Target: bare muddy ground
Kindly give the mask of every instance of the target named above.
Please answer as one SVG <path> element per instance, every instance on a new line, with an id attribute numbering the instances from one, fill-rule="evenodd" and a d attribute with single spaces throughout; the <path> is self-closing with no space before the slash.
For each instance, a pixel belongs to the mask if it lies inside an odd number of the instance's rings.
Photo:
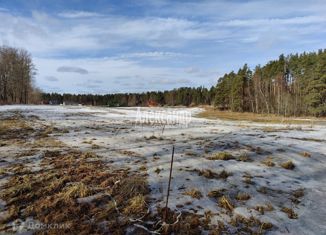
<path id="1" fill-rule="evenodd" d="M 326 187 L 325 167 L 326 161 L 326 130 L 324 125 L 287 125 L 201 119 L 193 117 L 188 126 L 171 125 L 166 127 L 135 123 L 137 110 L 133 108 L 100 108 L 44 106 L 1 106 L 0 111 L 0 211 L 0 232 L 24 232 L 46 234 L 68 233 L 83 234 L 95 233 L 124 234 L 172 233 L 183 234 L 323 234 L 326 229 Z M 166 222 L 162 221 L 171 155 L 173 144 L 176 148 L 169 203 L 169 215 Z M 195 115 L 200 109 L 186 109 Z"/>

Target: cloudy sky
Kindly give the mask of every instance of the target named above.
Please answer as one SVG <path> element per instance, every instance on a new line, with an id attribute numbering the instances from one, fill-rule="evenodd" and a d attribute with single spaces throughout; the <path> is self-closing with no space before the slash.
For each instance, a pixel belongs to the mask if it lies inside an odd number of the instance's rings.
<path id="1" fill-rule="evenodd" d="M 231 70 L 236 70 L 246 62 L 252 67 L 277 58 L 282 53 L 286 54 L 307 51 L 313 51 L 326 47 L 326 0 L 320 0 L 211 0 L 194 1 L 160 0 L 91 0 L 0 0 L 0 45 L 4 45 L 25 48 L 32 54 L 37 70 L 35 81 L 38 87 L 47 92 L 96 93 L 139 92 L 150 90 L 162 90 L 185 86 L 210 86 L 216 83 L 218 77 Z"/>

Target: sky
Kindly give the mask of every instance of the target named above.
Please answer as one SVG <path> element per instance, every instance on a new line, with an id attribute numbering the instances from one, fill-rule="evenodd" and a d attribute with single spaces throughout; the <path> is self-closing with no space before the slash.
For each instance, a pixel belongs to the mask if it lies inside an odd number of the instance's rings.
<path id="1" fill-rule="evenodd" d="M 218 78 L 227 72 L 236 71 L 246 63 L 253 69 L 257 64 L 264 64 L 270 60 L 277 59 L 280 54 L 301 53 L 305 51 L 315 51 L 326 48 L 326 0 L 320 0 L 205 0 L 170 0 L 48 0 L 0 0 L 0 45 L 24 48 L 31 53 L 37 72 L 34 79 L 36 86 L 46 92 L 99 94 L 167 90 L 179 87 L 195 87 L 202 86 L 209 87 L 216 84 Z"/>

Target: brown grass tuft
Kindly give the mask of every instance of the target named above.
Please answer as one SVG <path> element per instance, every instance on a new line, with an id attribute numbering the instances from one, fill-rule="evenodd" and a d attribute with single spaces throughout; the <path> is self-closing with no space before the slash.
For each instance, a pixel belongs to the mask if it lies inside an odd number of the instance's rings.
<path id="1" fill-rule="evenodd" d="M 223 170 L 218 174 L 219 178 L 226 179 L 233 174 L 231 173 L 230 173 L 224 170 Z"/>
<path id="2" fill-rule="evenodd" d="M 272 160 L 272 157 L 268 157 L 262 161 L 260 162 L 262 163 L 269 167 L 271 167 L 275 166 L 275 164 Z"/>
<path id="3" fill-rule="evenodd" d="M 144 196 L 140 194 L 128 200 L 128 205 L 124 208 L 123 213 L 129 215 L 133 214 L 138 215 L 144 212 L 146 212 L 146 205 L 145 198 Z"/>
<path id="4" fill-rule="evenodd" d="M 252 197 L 247 193 L 243 192 L 239 192 L 236 196 L 236 199 L 240 201 L 245 201 L 250 199 Z"/>
<path id="5" fill-rule="evenodd" d="M 228 197 L 224 196 L 222 196 L 221 198 L 220 196 L 219 203 L 220 207 L 221 207 L 230 211 L 233 211 L 234 207 L 234 206 Z"/>
<path id="6" fill-rule="evenodd" d="M 293 219 L 297 219 L 298 217 L 298 216 L 293 210 L 293 209 L 285 207 L 284 207 L 280 210 L 283 212 L 287 214 L 288 216 L 288 218 Z"/>
<path id="7" fill-rule="evenodd" d="M 233 155 L 227 152 L 217 152 L 219 153 L 215 153 L 208 157 L 207 159 L 210 160 L 230 160 L 235 158 L 232 156 Z"/>
<path id="8" fill-rule="evenodd" d="M 295 167 L 294 163 L 290 160 L 282 163 L 281 162 L 281 167 L 282 167 L 289 170 L 293 170 Z"/>
<path id="9" fill-rule="evenodd" d="M 311 157 L 311 154 L 309 152 L 303 151 L 305 152 L 301 152 L 300 155 L 304 157 L 309 158 Z"/>
<path id="10" fill-rule="evenodd" d="M 274 209 L 271 203 L 267 203 L 266 205 L 258 205 L 254 207 L 254 209 L 261 213 L 262 215 L 266 212 L 264 211 L 273 211 Z"/>
<path id="11" fill-rule="evenodd" d="M 295 198 L 300 198 L 304 196 L 304 189 L 301 188 L 301 189 L 294 190 L 292 194 Z"/>
<path id="12" fill-rule="evenodd" d="M 194 188 L 192 189 L 187 191 L 183 193 L 183 195 L 187 195 L 192 197 L 193 198 L 199 199 L 203 197 L 202 193 L 198 190 Z"/>
<path id="13" fill-rule="evenodd" d="M 246 162 L 250 162 L 253 160 L 251 159 L 250 158 L 247 153 L 243 153 L 239 156 L 238 161 Z"/>
<path id="14" fill-rule="evenodd" d="M 222 196 L 223 196 L 225 191 L 227 190 L 223 189 L 216 189 L 218 190 L 213 190 L 208 193 L 207 196 L 213 198 L 217 199 Z"/>
<path id="15" fill-rule="evenodd" d="M 79 198 L 86 197 L 92 194 L 92 190 L 87 186 L 83 183 L 80 182 L 69 185 L 67 188 L 64 189 L 63 195 L 62 193 L 63 198 L 67 199 L 72 198 Z"/>

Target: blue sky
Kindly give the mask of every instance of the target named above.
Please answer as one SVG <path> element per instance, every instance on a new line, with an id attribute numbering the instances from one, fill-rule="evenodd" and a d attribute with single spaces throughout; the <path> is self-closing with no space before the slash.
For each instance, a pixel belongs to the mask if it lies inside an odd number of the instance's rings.
<path id="1" fill-rule="evenodd" d="M 272 59 L 276 59 L 282 53 L 286 54 L 307 51 L 315 51 L 321 48 L 326 48 L 326 0 L 276 0 L 272 1 L 226 0 L 179 1 L 157 0 L 117 0 L 113 1 L 97 0 L 88 1 L 76 0 L 7 0 L 0 0 L 0 45 L 4 45 L 25 48 L 32 54 L 37 71 L 35 82 L 37 86 L 47 92 L 94 93 L 140 92 L 151 90 L 164 90 L 184 86 L 194 87 L 215 85 L 218 77 L 247 63 L 253 68 L 256 64 L 263 64 Z"/>

